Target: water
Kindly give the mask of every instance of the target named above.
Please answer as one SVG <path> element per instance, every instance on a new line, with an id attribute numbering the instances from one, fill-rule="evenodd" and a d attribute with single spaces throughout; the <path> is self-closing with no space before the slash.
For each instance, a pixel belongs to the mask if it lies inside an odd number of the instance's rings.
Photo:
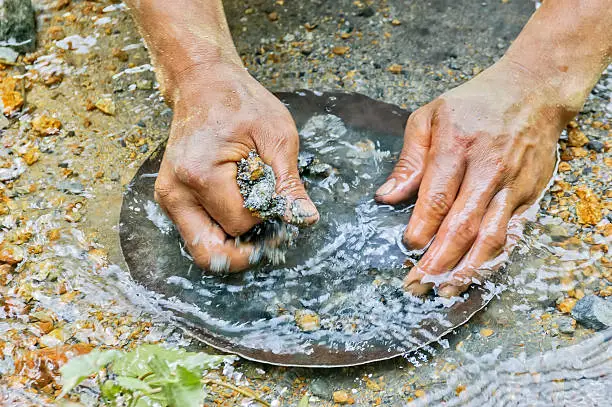
<path id="1" fill-rule="evenodd" d="M 157 164 L 150 162 L 141 170 L 124 202 L 122 238 L 125 255 L 134 278 L 146 287 L 166 297 L 165 307 L 173 311 L 179 322 L 197 333 L 204 331 L 204 341 L 255 359 L 274 363 L 325 366 L 356 364 L 400 355 L 435 340 L 466 320 L 500 291 L 500 285 L 486 284 L 464 296 L 447 299 L 437 297 L 417 298 L 403 291 L 403 278 L 418 259 L 414 254 L 410 257 L 401 242 L 402 233 L 410 217 L 412 204 L 395 207 L 374 203 L 373 194 L 392 169 L 402 144 L 401 134 L 380 132 L 370 121 L 360 126 L 346 124 L 343 116 L 327 113 L 339 104 L 333 96 L 296 96 L 297 102 L 289 103 L 290 111 L 303 113 L 299 123 L 302 156 L 316 159 L 302 171 L 302 176 L 310 196 L 320 210 L 321 218 L 318 224 L 301 232 L 285 255 L 285 262 L 277 265 L 264 262 L 242 273 L 228 276 L 215 276 L 202 273 L 192 262 L 175 230 L 169 231 L 151 198 Z M 329 104 L 306 110 L 295 104 L 310 98 L 327 100 Z M 389 112 L 388 105 L 378 104 L 377 109 Z"/>

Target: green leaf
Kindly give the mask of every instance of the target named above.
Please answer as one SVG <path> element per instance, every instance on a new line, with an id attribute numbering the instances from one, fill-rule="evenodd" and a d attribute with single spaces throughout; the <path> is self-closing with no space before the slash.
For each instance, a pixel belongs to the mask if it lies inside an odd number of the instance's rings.
<path id="1" fill-rule="evenodd" d="M 297 407 L 310 407 L 310 405 L 309 401 L 310 397 L 308 395 L 304 395 L 299 402 Z"/>
<path id="2" fill-rule="evenodd" d="M 88 354 L 76 357 L 72 359 L 62 367 L 60 367 L 62 391 L 58 398 L 59 399 L 63 397 L 86 378 L 95 373 L 99 372 L 99 370 L 113 361 L 120 353 L 114 350 L 104 351 L 94 350 Z"/>
<path id="3" fill-rule="evenodd" d="M 177 380 L 172 382 L 168 382 L 162 386 L 163 392 L 166 396 L 169 407 L 200 407 L 204 397 L 203 384 L 200 382 L 201 376 L 180 366 L 177 366 L 176 373 Z"/>
<path id="4" fill-rule="evenodd" d="M 124 376 L 118 376 L 114 379 L 118 385 L 124 389 L 134 392 L 135 391 L 140 391 L 146 393 L 150 393 L 153 389 L 145 382 L 137 378 Z"/>
<path id="5" fill-rule="evenodd" d="M 217 355 L 209 355 L 205 353 L 200 353 L 188 352 L 182 349 L 168 349 L 158 345 L 147 344 L 139 346 L 138 348 L 126 354 L 115 362 L 112 367 L 112 371 L 116 374 L 123 376 L 139 377 L 152 372 L 150 365 L 151 361 L 155 355 L 165 362 L 170 369 L 173 372 L 177 366 L 182 366 L 190 370 L 202 373 L 205 369 L 214 369 L 224 362 L 229 357 Z"/>
<path id="6" fill-rule="evenodd" d="M 113 380 L 106 380 L 102 385 L 100 389 L 102 397 L 106 400 L 111 401 L 119 394 L 121 393 L 122 388 Z"/>

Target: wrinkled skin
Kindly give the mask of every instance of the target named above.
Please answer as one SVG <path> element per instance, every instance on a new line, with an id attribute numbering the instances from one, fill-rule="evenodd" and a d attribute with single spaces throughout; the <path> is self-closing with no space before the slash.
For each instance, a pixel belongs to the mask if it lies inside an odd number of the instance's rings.
<path id="1" fill-rule="evenodd" d="M 554 91 L 517 64 L 502 60 L 474 79 L 444 94 L 410 116 L 406 127 L 404 148 L 393 172 L 377 192 L 376 199 L 381 203 L 396 204 L 418 193 L 416 206 L 404 234 L 404 242 L 409 249 L 422 249 L 431 244 L 422 258 L 410 271 L 405 280 L 405 287 L 414 294 L 424 294 L 432 288 L 435 277 L 446 276 L 438 287 L 441 296 L 453 296 L 465 291 L 474 278 L 483 281 L 479 267 L 501 253 L 507 242 L 507 227 L 512 217 L 518 217 L 537 200 L 553 174 L 556 161 L 556 147 L 559 134 L 573 113 L 562 108 Z"/>
<path id="2" fill-rule="evenodd" d="M 238 271 L 248 267 L 253 248 L 244 244 L 237 246 L 234 238 L 251 229 L 259 220 L 243 207 L 243 199 L 236 184 L 237 162 L 255 149 L 267 164 L 271 165 L 277 177 L 277 192 L 288 200 L 285 222 L 293 222 L 296 213 L 300 214 L 300 224 L 311 224 L 318 220 L 317 210 L 308 197 L 300 180 L 297 168 L 297 159 L 299 144 L 297 129 L 293 120 L 285 106 L 246 72 L 242 67 L 232 64 L 219 64 L 211 68 L 183 72 L 177 80 L 178 86 L 174 93 L 174 116 L 170 137 L 155 186 L 156 199 L 178 228 L 190 253 L 199 266 L 212 271 Z"/>

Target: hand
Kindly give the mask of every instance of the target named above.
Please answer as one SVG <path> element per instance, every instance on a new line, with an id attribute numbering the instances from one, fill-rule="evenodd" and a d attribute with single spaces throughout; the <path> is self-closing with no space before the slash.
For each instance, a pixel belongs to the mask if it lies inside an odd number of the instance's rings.
<path id="1" fill-rule="evenodd" d="M 156 199 L 178 228 L 191 255 L 200 267 L 216 272 L 243 270 L 249 266 L 253 248 L 244 244 L 237 246 L 233 238 L 251 229 L 259 220 L 243 207 L 243 200 L 236 182 L 237 162 L 246 157 L 251 150 L 256 150 L 264 162 L 272 166 L 277 178 L 276 192 L 287 198 L 287 211 L 285 221 L 292 222 L 292 214 L 299 213 L 305 225 L 318 221 L 318 212 L 308 197 L 298 174 L 297 159 L 299 144 L 297 129 L 291 115 L 281 102 L 265 89 L 238 64 L 220 63 L 204 70 L 199 68 L 183 73 L 176 82 L 176 89 L 172 89 L 173 97 L 174 117 L 166 150 L 155 186 Z"/>
<path id="2" fill-rule="evenodd" d="M 444 94 L 411 115 L 406 126 L 404 146 L 395 169 L 376 194 L 377 202 L 396 204 L 407 199 L 418 190 L 418 199 L 404 235 L 404 243 L 411 249 L 422 249 L 431 244 L 422 258 L 411 270 L 405 280 L 406 289 L 415 294 L 424 294 L 433 287 L 432 281 L 444 280 L 439 286 L 439 294 L 447 297 L 461 294 L 475 279 L 482 281 L 479 268 L 502 252 L 507 241 L 507 228 L 511 218 L 519 216 L 536 201 L 552 176 L 556 160 L 556 145 L 560 132 L 573 113 L 566 111 L 554 90 L 517 64 L 502 60 L 474 79 Z"/>

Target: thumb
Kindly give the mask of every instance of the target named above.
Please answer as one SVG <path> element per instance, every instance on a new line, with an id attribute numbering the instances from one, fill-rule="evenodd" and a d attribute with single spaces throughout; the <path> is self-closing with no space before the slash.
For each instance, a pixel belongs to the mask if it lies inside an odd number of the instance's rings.
<path id="1" fill-rule="evenodd" d="M 426 163 L 426 158 L 429 151 L 431 140 L 431 109 L 427 105 L 411 114 L 406 125 L 404 140 L 404 144 L 398 162 L 384 184 L 376 191 L 375 198 L 377 202 L 394 205 L 406 200 L 415 194 L 418 189 L 422 179 Z"/>
<path id="2" fill-rule="evenodd" d="M 274 148 L 261 148 L 263 161 L 270 164 L 276 176 L 276 190 L 277 194 L 285 198 L 286 202 L 285 214 L 282 219 L 288 223 L 300 226 L 308 226 L 316 223 L 319 219 L 319 214 L 317 208 L 309 197 L 300 178 L 297 163 L 299 144 L 299 140 L 297 131 L 295 128 L 292 132 L 275 140 L 274 144 Z"/>

